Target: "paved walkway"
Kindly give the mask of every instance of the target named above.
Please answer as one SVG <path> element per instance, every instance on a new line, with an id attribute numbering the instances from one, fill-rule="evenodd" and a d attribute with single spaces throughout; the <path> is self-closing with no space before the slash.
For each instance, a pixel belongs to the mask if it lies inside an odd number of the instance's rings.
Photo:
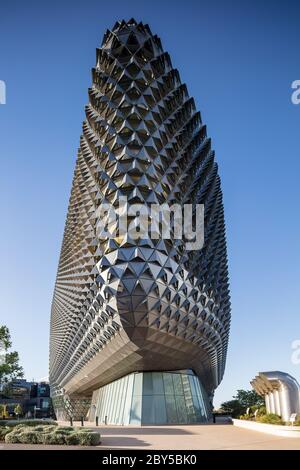
<path id="1" fill-rule="evenodd" d="M 266 449 L 281 450 L 296 449 L 300 450 L 300 438 L 285 438 L 245 429 L 239 428 L 229 424 L 204 424 L 202 425 L 176 426 L 149 426 L 137 427 L 129 426 L 125 427 L 109 426 L 94 428 L 101 432 L 102 440 L 102 445 L 98 447 L 86 448 L 95 450 L 120 449 L 151 449 L 160 450 L 167 449 L 177 450 L 181 449 L 194 450 L 227 450 Z M 74 450 L 83 449 L 83 447 L 75 446 L 41 446 L 14 444 L 3 444 L 0 448 L 13 450 L 22 449 L 55 449 Z M 59 423 L 66 425 L 69 423 Z"/>

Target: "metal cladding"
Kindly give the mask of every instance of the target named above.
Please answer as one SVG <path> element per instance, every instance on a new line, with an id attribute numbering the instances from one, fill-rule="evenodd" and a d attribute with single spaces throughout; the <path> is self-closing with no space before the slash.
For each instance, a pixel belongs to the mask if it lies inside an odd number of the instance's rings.
<path id="1" fill-rule="evenodd" d="M 53 389 L 63 389 L 68 395 L 91 396 L 92 391 L 131 372 L 191 369 L 197 374 L 208 394 L 212 394 L 222 378 L 225 366 L 230 320 L 230 308 L 224 218 L 220 181 L 210 139 L 185 85 L 181 83 L 178 71 L 173 69 L 169 55 L 163 51 L 160 40 L 146 25 L 131 20 L 119 22 L 104 35 L 102 47 L 98 49 L 96 66 L 92 71 L 92 80 L 75 171 L 52 305 L 50 351 L 50 379 Z M 131 240 L 128 236 L 104 240 L 97 237 L 97 208 L 104 201 L 117 207 L 120 196 L 126 196 L 129 204 L 200 203 L 205 205 L 205 245 L 200 251 L 187 251 L 183 240 L 149 239 Z"/>

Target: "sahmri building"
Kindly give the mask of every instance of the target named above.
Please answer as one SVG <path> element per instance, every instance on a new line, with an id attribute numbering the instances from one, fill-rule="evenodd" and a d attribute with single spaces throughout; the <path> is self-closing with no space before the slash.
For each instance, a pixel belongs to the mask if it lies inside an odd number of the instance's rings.
<path id="1" fill-rule="evenodd" d="M 225 367 L 230 321 L 230 304 L 223 205 L 219 174 L 210 140 L 195 104 L 157 36 L 152 34 L 149 26 L 132 20 L 118 22 L 105 33 L 101 48 L 97 50 L 95 67 L 92 71 L 92 83 L 78 152 L 52 305 L 50 349 L 50 380 L 52 397 L 57 417 L 63 419 L 85 417 L 110 424 L 135 424 L 196 423 L 210 419 L 214 391 L 222 379 Z M 176 238 L 172 229 L 169 238 L 143 238 L 133 239 L 129 236 L 99 237 L 97 231 L 99 213 L 97 209 L 104 202 L 116 207 L 121 197 L 126 197 L 128 204 L 143 204 L 147 209 L 153 204 L 204 204 L 204 246 L 197 250 L 186 250 L 186 240 Z"/>

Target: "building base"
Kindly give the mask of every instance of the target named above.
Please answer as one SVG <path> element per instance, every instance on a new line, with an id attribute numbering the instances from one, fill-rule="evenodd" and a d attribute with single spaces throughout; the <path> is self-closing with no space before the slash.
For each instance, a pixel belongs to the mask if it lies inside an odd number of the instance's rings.
<path id="1" fill-rule="evenodd" d="M 127 375 L 96 390 L 93 394 L 91 407 L 88 420 L 94 421 L 98 418 L 99 423 L 119 425 L 180 424 L 187 424 L 204 422 L 210 418 L 211 411 L 208 398 L 197 376 L 190 370 L 182 371 L 150 372 L 138 372 Z"/>
<path id="2" fill-rule="evenodd" d="M 71 398 L 61 393 L 51 397 L 55 414 L 57 420 L 62 421 L 69 421 L 71 418 L 75 421 L 80 421 L 82 418 L 86 419 L 88 413 L 91 405 L 91 398 L 85 397 L 73 397 Z"/>

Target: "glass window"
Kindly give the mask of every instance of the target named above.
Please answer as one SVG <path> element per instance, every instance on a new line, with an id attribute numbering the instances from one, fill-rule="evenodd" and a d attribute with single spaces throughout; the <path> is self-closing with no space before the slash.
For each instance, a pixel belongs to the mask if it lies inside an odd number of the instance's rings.
<path id="1" fill-rule="evenodd" d="M 195 376 L 189 376 L 189 379 L 191 388 L 191 392 L 193 396 L 197 396 L 198 395 L 198 391 L 197 389 L 195 380 L 196 380 Z"/>
<path id="2" fill-rule="evenodd" d="M 166 402 L 167 422 L 170 423 L 178 423 L 178 418 L 177 413 L 175 400 L 175 396 L 173 395 L 166 395 Z"/>
<path id="3" fill-rule="evenodd" d="M 134 387 L 133 394 L 136 395 L 142 395 L 143 381 L 143 374 L 141 373 L 136 373 L 138 374 L 134 374 Z"/>
<path id="4" fill-rule="evenodd" d="M 205 391 L 197 377 L 186 373 L 156 372 L 132 373 L 131 374 L 100 389 L 94 401 L 97 406 L 96 414 L 102 422 L 107 415 L 108 423 L 115 424 L 160 424 L 197 423 L 205 420 L 208 406 L 208 400 Z M 47 402 L 46 398 L 43 403 Z"/>
<path id="5" fill-rule="evenodd" d="M 183 374 L 182 379 L 185 401 L 187 416 L 187 420 L 190 424 L 196 421 L 196 417 L 195 415 L 193 402 L 190 385 L 189 381 L 188 376 L 184 375 Z"/>
<path id="6" fill-rule="evenodd" d="M 46 409 L 49 408 L 49 399 L 45 398 L 42 400 L 42 408 Z"/>
<path id="7" fill-rule="evenodd" d="M 108 419 L 109 422 L 114 423 L 115 412 L 117 404 L 116 397 L 117 399 L 117 390 L 119 383 L 119 381 L 116 381 L 112 383 L 112 391 L 109 400 Z"/>
<path id="8" fill-rule="evenodd" d="M 173 378 L 174 390 L 175 395 L 183 395 L 183 390 L 181 378 L 181 374 L 173 374 Z"/>
<path id="9" fill-rule="evenodd" d="M 163 379 L 164 385 L 165 395 L 173 395 L 174 393 L 172 377 L 172 374 L 170 373 L 163 373 Z"/>
<path id="10" fill-rule="evenodd" d="M 204 418 L 208 419 L 208 414 L 207 410 L 209 409 L 209 406 L 207 402 L 207 397 L 206 393 L 201 384 L 199 380 L 198 379 L 198 384 L 200 391 L 201 400 L 204 416 Z"/>
<path id="11" fill-rule="evenodd" d="M 133 396 L 132 401 L 132 407 L 130 417 L 130 424 L 141 424 L 141 395 L 137 396 Z"/>
<path id="12" fill-rule="evenodd" d="M 143 394 L 146 395 L 153 395 L 153 388 L 152 373 L 144 373 L 143 382 Z"/>
<path id="13" fill-rule="evenodd" d="M 124 402 L 123 421 L 122 425 L 123 424 L 127 425 L 130 421 L 130 411 L 132 399 L 133 385 L 133 380 L 134 378 L 132 373 L 131 375 L 130 375 L 126 377 L 127 381 L 126 390 L 126 397 Z"/>
<path id="14" fill-rule="evenodd" d="M 193 399 L 193 403 L 196 417 L 196 421 L 201 421 L 202 419 L 202 411 L 201 406 L 199 402 L 198 396 L 197 395 L 193 395 L 192 397 Z"/>
<path id="15" fill-rule="evenodd" d="M 155 416 L 154 401 L 154 397 L 152 396 L 144 396 L 143 399 L 142 419 L 143 424 L 155 424 Z"/>
<path id="16" fill-rule="evenodd" d="M 198 398 L 199 397 L 193 396 L 194 410 L 195 408 L 196 421 L 202 421 L 202 411 Z"/>
<path id="17" fill-rule="evenodd" d="M 181 395 L 177 395 L 175 396 L 176 402 L 177 411 L 178 419 L 178 423 L 186 423 L 187 421 L 187 414 L 186 410 L 184 397 Z"/>
<path id="18" fill-rule="evenodd" d="M 155 419 L 155 423 L 158 424 L 162 424 L 167 422 L 166 405 L 165 400 L 165 396 L 163 395 L 157 395 L 153 397 L 154 399 Z"/>
<path id="19" fill-rule="evenodd" d="M 161 372 L 154 372 L 152 373 L 153 385 L 153 391 L 154 395 L 164 395 L 164 388 L 162 374 Z"/>

